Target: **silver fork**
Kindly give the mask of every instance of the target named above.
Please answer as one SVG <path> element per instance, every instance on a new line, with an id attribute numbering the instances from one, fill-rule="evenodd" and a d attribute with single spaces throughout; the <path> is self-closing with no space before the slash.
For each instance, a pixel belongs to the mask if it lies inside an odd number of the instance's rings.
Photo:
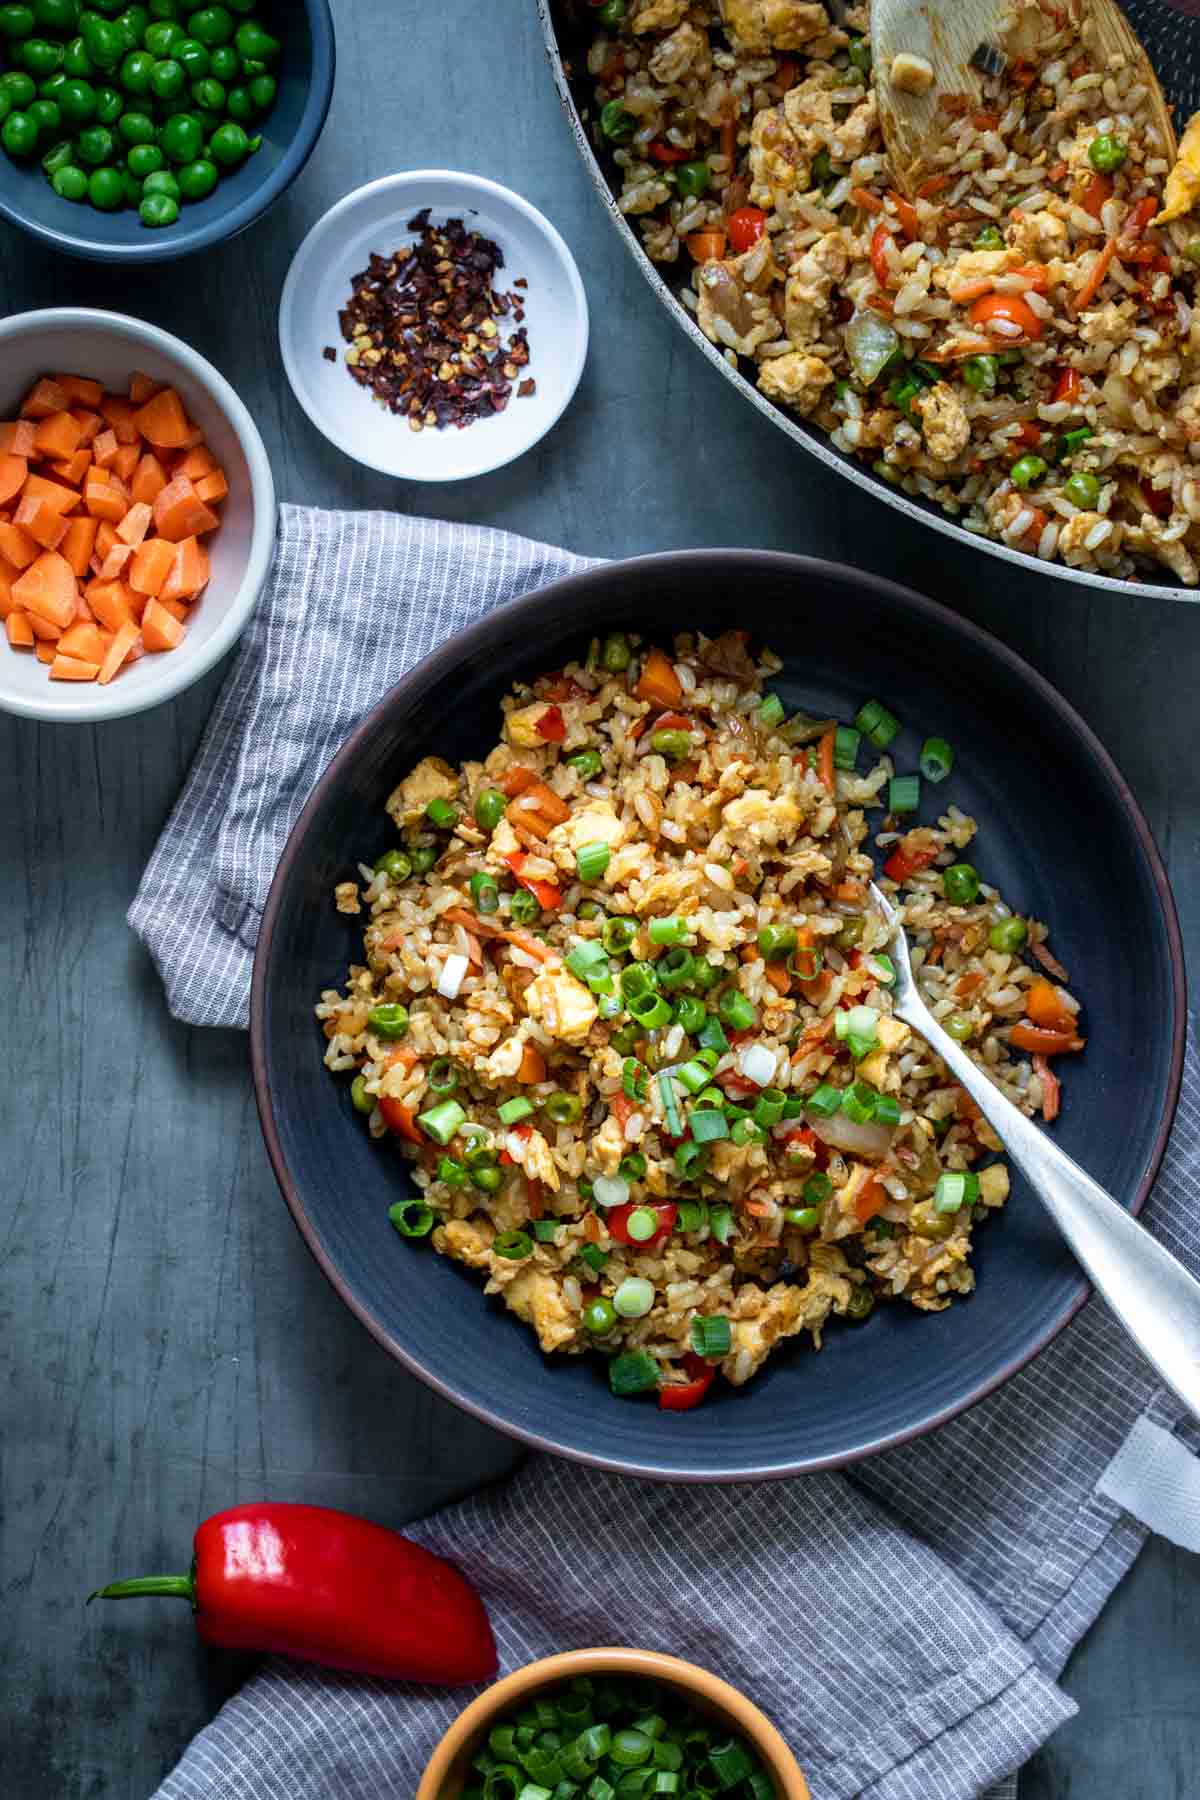
<path id="1" fill-rule="evenodd" d="M 1115 1315 L 1166 1385 L 1200 1419 L 1200 1282 L 1051 1139 L 1005 1097 L 965 1051 L 933 1017 L 920 994 L 912 969 L 906 936 L 895 910 L 875 884 L 871 884 L 872 901 L 891 930 L 890 955 L 896 971 L 893 999 L 895 1014 L 921 1035 L 979 1107 Z"/>

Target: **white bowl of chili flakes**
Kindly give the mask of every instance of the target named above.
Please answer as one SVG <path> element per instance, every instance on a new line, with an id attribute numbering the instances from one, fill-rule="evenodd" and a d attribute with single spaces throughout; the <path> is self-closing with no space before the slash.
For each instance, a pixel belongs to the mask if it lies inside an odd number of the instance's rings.
<path id="1" fill-rule="evenodd" d="M 388 176 L 355 190 L 329 210 L 308 233 L 293 259 L 282 293 L 279 324 L 283 362 L 296 398 L 317 428 L 346 454 L 385 474 L 411 481 L 448 482 L 488 473 L 524 454 L 554 426 L 575 393 L 586 358 L 589 330 L 587 301 L 575 259 L 555 227 L 521 196 L 483 177 L 450 171 L 426 170 Z"/>

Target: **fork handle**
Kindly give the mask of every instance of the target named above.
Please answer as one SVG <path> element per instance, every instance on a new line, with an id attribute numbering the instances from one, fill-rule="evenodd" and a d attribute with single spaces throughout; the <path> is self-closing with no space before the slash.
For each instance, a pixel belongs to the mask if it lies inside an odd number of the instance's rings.
<path id="1" fill-rule="evenodd" d="M 1009 1156 L 1030 1182 L 1096 1287 L 1167 1387 L 1200 1419 L 1200 1282 L 1090 1176 L 1008 1100 L 921 1004 L 921 1017 L 907 1019 L 938 1054 L 1002 1140 Z"/>

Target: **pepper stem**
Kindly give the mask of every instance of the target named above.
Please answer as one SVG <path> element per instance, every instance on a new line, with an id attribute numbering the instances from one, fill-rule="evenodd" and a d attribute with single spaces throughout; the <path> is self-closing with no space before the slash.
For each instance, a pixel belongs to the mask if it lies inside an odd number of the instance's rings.
<path id="1" fill-rule="evenodd" d="M 92 1593 L 88 1598 L 87 1605 L 96 1598 L 117 1599 L 148 1596 L 165 1596 L 183 1598 L 195 1606 L 195 1589 L 193 1575 L 160 1575 L 137 1578 L 112 1583 Z"/>

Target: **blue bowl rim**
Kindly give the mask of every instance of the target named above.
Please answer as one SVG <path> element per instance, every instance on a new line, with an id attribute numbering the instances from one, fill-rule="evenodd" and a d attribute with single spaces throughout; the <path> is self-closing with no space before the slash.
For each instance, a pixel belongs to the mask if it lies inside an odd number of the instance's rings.
<path id="1" fill-rule="evenodd" d="M 833 560 L 748 548 L 724 547 L 657 553 L 600 564 L 509 601 L 447 640 L 396 683 L 360 721 L 320 777 L 290 833 L 268 895 L 256 947 L 250 1005 L 251 1068 L 260 1123 L 273 1171 L 297 1228 L 334 1291 L 385 1350 L 444 1399 L 526 1446 L 607 1472 L 667 1483 L 724 1485 L 797 1476 L 847 1466 L 926 1435 L 984 1399 L 1037 1357 L 1079 1313 L 1094 1291 L 1081 1271 L 1075 1291 L 1035 1340 L 964 1395 L 932 1411 L 917 1424 L 840 1454 L 717 1473 L 663 1464 L 653 1467 L 598 1455 L 522 1427 L 459 1394 L 452 1383 L 432 1374 L 358 1297 L 323 1245 L 286 1161 L 273 1115 L 265 1030 L 268 975 L 276 926 L 286 893 L 297 869 L 310 820 L 359 754 L 360 747 L 396 702 L 487 652 L 499 619 L 507 627 L 526 618 L 529 642 L 537 642 L 537 622 L 544 610 L 574 612 L 581 622 L 596 615 L 588 595 L 615 572 L 636 566 L 651 579 L 692 573 L 712 578 L 725 558 L 796 579 L 818 577 L 868 586 L 882 599 L 963 638 L 973 648 L 1004 663 L 1079 741 L 1118 799 L 1143 850 L 1158 899 L 1171 968 L 1173 1024 L 1166 1102 L 1142 1177 L 1128 1205 L 1135 1216 L 1141 1212 L 1159 1172 L 1180 1098 L 1188 1021 L 1186 966 L 1176 903 L 1158 846 L 1140 805 L 1109 751 L 1067 699 L 1017 652 L 953 610 L 901 584 Z"/>
<path id="2" fill-rule="evenodd" d="M 262 215 L 298 176 L 317 144 L 331 104 L 336 70 L 336 45 L 330 0 L 304 0 L 313 36 L 312 71 L 306 103 L 294 137 L 271 175 L 235 206 L 206 222 L 158 233 L 146 232 L 146 240 L 125 245 L 47 226 L 31 219 L 0 193 L 0 217 L 54 250 L 79 258 L 116 264 L 152 264 L 174 260 L 207 248 L 238 235 Z"/>

